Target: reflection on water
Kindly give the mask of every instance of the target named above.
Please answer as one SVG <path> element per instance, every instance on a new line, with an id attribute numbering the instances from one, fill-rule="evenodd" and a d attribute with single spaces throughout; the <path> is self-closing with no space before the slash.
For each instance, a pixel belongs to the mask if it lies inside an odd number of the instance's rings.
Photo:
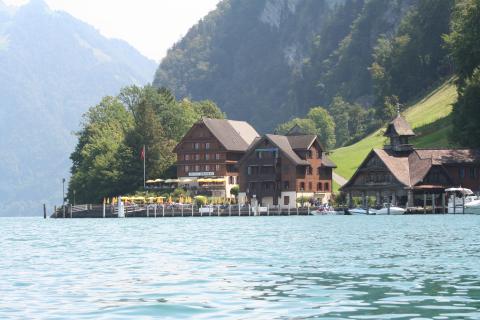
<path id="1" fill-rule="evenodd" d="M 480 216 L 438 216 L 359 217 L 351 216 L 150 219 L 46 221 L 38 219 L 0 219 L 0 318 L 111 319 L 173 318 L 292 319 L 318 318 L 327 319 L 480 319 Z"/>

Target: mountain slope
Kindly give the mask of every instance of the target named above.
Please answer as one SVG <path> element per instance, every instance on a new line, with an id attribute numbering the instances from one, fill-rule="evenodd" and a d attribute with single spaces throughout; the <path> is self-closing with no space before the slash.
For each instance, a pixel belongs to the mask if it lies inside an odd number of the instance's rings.
<path id="1" fill-rule="evenodd" d="M 408 108 L 403 114 L 414 130 L 417 136 L 411 141 L 415 146 L 423 148 L 436 147 L 448 147 L 450 144 L 448 140 L 448 134 L 451 129 L 451 120 L 452 104 L 457 100 L 457 94 L 455 86 L 452 81 L 448 81 Z M 383 128 L 373 133 L 360 141 L 352 145 L 334 150 L 331 155 L 331 159 L 336 163 L 338 168 L 334 171 L 345 178 L 350 178 L 369 152 L 374 148 L 379 148 L 383 146 L 386 140 L 383 135 L 385 129 Z"/>
<path id="2" fill-rule="evenodd" d="M 255 0 L 223 0 L 217 8 L 190 30 L 184 38 L 172 47 L 157 70 L 154 83 L 157 87 L 166 86 L 173 90 L 178 98 L 187 97 L 200 100 L 213 99 L 230 118 L 247 120 L 262 132 L 271 131 L 279 123 L 296 116 L 304 116 L 313 105 L 328 105 L 334 96 L 340 94 L 349 100 L 371 106 L 373 102 L 372 80 L 368 69 L 373 61 L 374 47 L 381 36 L 394 34 L 403 17 L 416 0 L 396 0 L 392 1 L 376 0 Z"/>
<path id="3" fill-rule="evenodd" d="M 68 157 L 74 146 L 75 138 L 72 132 L 77 129 L 83 113 L 104 95 L 116 94 L 121 87 L 132 84 L 145 84 L 150 80 L 155 68 L 155 63 L 147 59 L 126 43 L 122 41 L 106 39 L 90 26 L 63 12 L 52 12 L 42 0 L 32 0 L 30 3 L 13 11 L 0 2 L 0 96 L 2 100 L 0 106 L 0 150 L 0 174 L 2 178 L 0 185 L 0 215 L 38 214 L 42 202 L 59 204 L 62 198 L 62 177 L 67 177 L 70 164 Z"/>

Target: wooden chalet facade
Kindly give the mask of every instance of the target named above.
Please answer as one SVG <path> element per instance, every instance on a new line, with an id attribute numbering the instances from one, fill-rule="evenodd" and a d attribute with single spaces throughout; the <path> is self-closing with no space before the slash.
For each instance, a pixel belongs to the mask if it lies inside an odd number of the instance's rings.
<path id="1" fill-rule="evenodd" d="M 259 136 L 255 129 L 247 123 L 243 121 L 237 121 L 218 119 L 203 118 L 200 122 L 195 123 L 175 148 L 174 151 L 177 155 L 177 176 L 180 181 L 180 185 L 192 189 L 198 194 L 226 198 L 231 198 L 230 191 L 232 187 L 238 183 L 238 172 L 237 163 L 242 157 L 252 142 Z"/>
<path id="2" fill-rule="evenodd" d="M 469 188 L 475 191 L 480 191 L 480 151 L 475 149 L 418 149 L 409 144 L 409 138 L 415 135 L 412 129 L 403 117 L 399 114 L 388 126 L 384 135 L 389 138 L 389 143 L 382 149 L 373 149 L 368 155 L 352 177 L 340 190 L 346 192 L 349 205 L 352 205 L 352 197 L 361 197 L 363 206 L 367 205 L 367 197 L 375 197 L 377 205 L 384 203 L 406 207 L 423 206 L 427 195 L 433 205 L 440 206 L 444 200 L 444 193 L 446 188 L 460 186 Z"/>
<path id="3" fill-rule="evenodd" d="M 262 205 L 279 205 L 285 207 L 291 206 L 295 208 L 298 197 L 314 198 L 324 203 L 328 202 L 331 196 L 332 186 L 332 169 L 336 167 L 328 158 L 316 135 L 307 135 L 293 132 L 286 136 L 268 134 L 256 140 L 239 163 L 240 181 L 240 202 L 257 202 Z"/>

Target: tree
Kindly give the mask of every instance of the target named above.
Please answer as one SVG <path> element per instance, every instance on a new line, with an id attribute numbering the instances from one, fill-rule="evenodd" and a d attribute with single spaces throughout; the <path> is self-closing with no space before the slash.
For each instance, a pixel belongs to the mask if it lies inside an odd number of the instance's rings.
<path id="1" fill-rule="evenodd" d="M 105 97 L 98 105 L 90 108 L 84 116 L 84 121 L 81 129 L 77 134 L 79 141 L 74 151 L 70 157 L 73 163 L 71 170 L 72 176 L 69 183 L 68 192 L 68 197 L 72 202 L 74 190 L 75 191 L 76 201 L 85 203 L 90 202 L 95 202 L 106 196 L 114 196 L 121 186 L 119 182 L 121 179 L 122 173 L 119 164 L 118 153 L 123 144 L 126 133 L 133 127 L 133 119 L 131 115 L 124 107 L 118 98 L 111 97 Z"/>
<path id="2" fill-rule="evenodd" d="M 315 123 L 310 119 L 295 118 L 285 123 L 281 124 L 275 129 L 275 133 L 278 134 L 286 134 L 296 125 L 300 127 L 303 133 L 308 134 L 317 134 L 317 128 L 315 127 Z"/>
<path id="3" fill-rule="evenodd" d="M 459 96 L 457 101 L 454 105 L 453 121 L 454 127 L 452 137 L 453 142 L 472 147 L 476 147 L 480 146 L 480 130 L 478 129 L 480 109 L 480 10 L 480 0 L 464 0 L 458 2 L 452 19 L 451 26 L 452 31 L 445 39 L 455 63 L 455 66 L 458 77 L 457 88 Z"/>
<path id="4" fill-rule="evenodd" d="M 336 140 L 335 139 L 335 123 L 333 119 L 326 109 L 319 107 L 315 107 L 310 109 L 309 113 L 307 114 L 307 118 L 313 121 L 315 125 L 317 130 L 316 134 L 318 135 L 320 140 L 327 149 L 334 148 Z"/>

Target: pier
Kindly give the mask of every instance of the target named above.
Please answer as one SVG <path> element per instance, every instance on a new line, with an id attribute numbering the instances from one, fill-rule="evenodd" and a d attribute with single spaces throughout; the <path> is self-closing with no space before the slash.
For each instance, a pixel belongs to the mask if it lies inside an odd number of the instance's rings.
<path id="1" fill-rule="evenodd" d="M 175 217 L 219 217 L 240 216 L 244 217 L 255 216 L 287 216 L 292 215 L 303 216 L 311 214 L 311 207 L 293 207 L 271 206 L 262 207 L 258 206 L 242 205 L 219 205 L 197 206 L 189 204 L 164 205 L 160 204 L 149 204 L 147 205 L 125 205 L 123 213 L 125 218 L 152 218 Z M 50 218 L 58 219 L 81 218 L 123 218 L 122 213 L 119 214 L 118 205 L 96 205 L 89 204 L 85 205 L 67 206 L 55 208 Z"/>

